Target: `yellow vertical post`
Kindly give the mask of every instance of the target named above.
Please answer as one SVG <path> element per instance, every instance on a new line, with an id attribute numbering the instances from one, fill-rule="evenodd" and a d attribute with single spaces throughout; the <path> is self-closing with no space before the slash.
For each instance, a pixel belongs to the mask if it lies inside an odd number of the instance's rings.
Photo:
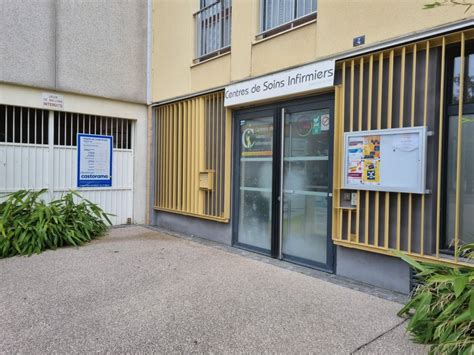
<path id="1" fill-rule="evenodd" d="M 164 147 L 163 143 L 164 117 L 164 112 L 162 107 L 156 109 L 156 112 L 159 113 L 159 124 L 160 128 L 159 131 L 158 142 L 160 146 L 160 153 L 158 157 L 159 168 L 158 183 L 158 188 L 160 191 L 160 196 L 159 200 L 157 204 L 158 208 L 163 206 L 163 199 L 164 193 L 163 188 L 164 168 L 163 170 L 164 158 Z"/>
<path id="2" fill-rule="evenodd" d="M 163 151 L 162 156 L 162 160 L 161 167 L 162 165 L 161 188 L 162 192 L 161 205 L 160 207 L 165 207 L 166 203 L 167 192 L 165 182 L 166 184 L 166 176 L 168 172 L 166 164 L 167 160 L 166 139 L 166 131 L 167 127 L 166 123 L 167 115 L 167 107 L 164 106 L 160 108 L 162 115 L 162 131 L 161 136 Z"/>
<path id="3" fill-rule="evenodd" d="M 446 38 L 444 37 L 442 38 L 441 59 L 441 64 L 440 91 L 439 127 L 438 142 L 438 160 L 437 183 L 437 207 L 436 216 L 437 214 L 436 223 L 436 257 L 439 258 L 440 242 L 440 235 L 441 203 L 441 178 L 442 170 L 443 138 L 444 116 L 444 72 L 445 62 L 446 42 Z"/>
<path id="4" fill-rule="evenodd" d="M 188 99 L 186 107 L 186 114 L 187 118 L 186 123 L 187 131 L 186 135 L 187 147 L 187 172 L 186 189 L 187 211 L 192 212 L 191 196 L 192 196 L 191 190 L 192 172 L 192 152 L 193 148 L 192 141 L 192 120 L 191 109 L 192 101 Z"/>
<path id="5" fill-rule="evenodd" d="M 378 88 L 377 107 L 377 129 L 381 129 L 382 111 L 383 77 L 383 56 L 384 58 L 383 52 L 379 54 Z M 379 247 L 379 207 L 380 194 L 377 190 L 375 193 L 375 209 L 374 232 L 374 242 L 375 246 Z"/>
<path id="6" fill-rule="evenodd" d="M 172 157 L 173 171 L 172 185 L 173 187 L 172 208 L 175 209 L 177 208 L 177 183 L 178 161 L 177 157 L 178 145 L 178 104 L 173 104 L 173 137 L 172 141 L 173 147 L 173 155 Z"/>
<path id="7" fill-rule="evenodd" d="M 354 117 L 354 84 L 355 66 L 355 62 L 353 59 L 351 62 L 350 90 L 350 102 L 349 125 L 349 131 L 351 132 L 353 131 Z M 348 220 L 347 227 L 348 241 L 352 243 L 352 238 L 351 234 L 352 230 L 352 211 L 348 209 Z"/>
<path id="8" fill-rule="evenodd" d="M 401 61 L 400 70 L 400 93 L 399 116 L 399 125 L 398 123 L 399 128 L 403 128 L 404 106 L 404 99 L 405 75 L 406 53 L 406 47 L 403 47 L 400 60 Z M 400 250 L 401 238 L 401 193 L 397 193 L 397 214 L 396 237 L 396 250 Z"/>
<path id="9" fill-rule="evenodd" d="M 430 41 L 426 41 L 425 70 L 424 96 L 423 117 L 423 125 L 426 126 L 427 124 L 427 119 L 428 107 L 427 109 L 428 101 L 428 95 L 429 73 L 429 68 L 430 46 Z M 421 199 L 421 210 L 420 215 L 421 213 L 420 232 L 420 254 L 424 256 L 424 231 L 425 209 L 425 196 L 426 195 L 422 194 Z"/>
<path id="10" fill-rule="evenodd" d="M 164 171 L 163 167 L 164 159 L 164 154 L 163 135 L 164 113 L 162 107 L 155 110 L 159 115 L 159 129 L 158 142 L 160 149 L 160 153 L 157 158 L 159 165 L 159 175 L 157 175 L 158 182 L 159 196 L 159 200 L 156 206 L 162 207 L 163 203 L 163 183 Z"/>
<path id="11" fill-rule="evenodd" d="M 188 150 L 188 120 L 187 111 L 188 101 L 183 101 L 182 128 L 182 186 L 182 210 L 187 212 L 188 210 L 187 180 L 188 176 L 188 168 L 190 159 L 189 158 L 187 148 Z"/>
<path id="12" fill-rule="evenodd" d="M 414 126 L 415 116 L 416 80 L 417 52 L 417 44 L 414 44 L 413 49 L 412 77 L 412 86 L 411 109 L 411 113 L 410 126 L 412 127 Z M 408 233 L 408 253 L 411 253 L 412 239 L 412 214 L 413 198 L 411 192 L 408 196 L 408 221 L 407 225 Z"/>
<path id="13" fill-rule="evenodd" d="M 364 59 L 365 58 L 361 57 L 359 67 L 359 91 L 358 124 L 358 130 L 362 132 L 362 126 L 363 104 L 363 99 L 364 77 Z M 357 193 L 356 219 L 356 238 L 358 244 L 360 241 L 360 190 L 358 190 Z M 367 208 L 365 213 L 367 214 Z"/>
<path id="14" fill-rule="evenodd" d="M 351 62 L 351 66 L 350 87 L 350 112 L 349 119 L 350 117 L 349 124 L 349 131 L 351 132 L 353 131 L 354 111 L 354 84 L 355 78 L 354 80 L 355 70 L 355 63 L 353 59 Z"/>
<path id="15" fill-rule="evenodd" d="M 362 125 L 363 105 L 363 99 L 364 79 L 364 58 L 362 57 L 360 58 L 359 69 L 359 97 L 358 118 L 358 130 L 362 132 Z"/>
<path id="16" fill-rule="evenodd" d="M 166 176 L 166 208 L 170 208 L 171 204 L 171 200 L 172 192 L 170 184 L 171 184 L 171 177 L 172 179 L 171 172 L 171 121 L 172 109 L 171 105 L 167 105 L 166 122 L 166 145 L 165 143 L 166 149 L 166 167 L 167 171 Z"/>
<path id="17" fill-rule="evenodd" d="M 195 99 L 191 99 L 191 147 L 192 147 L 191 154 L 192 157 L 191 162 L 191 204 L 193 213 L 197 213 L 196 205 L 197 195 L 196 167 L 196 153 L 198 149 L 198 145 L 196 139 L 196 131 L 197 129 L 196 116 Z"/>
<path id="18" fill-rule="evenodd" d="M 178 112 L 177 121 L 178 129 L 177 134 L 178 132 L 177 143 L 178 144 L 177 151 L 177 160 L 176 158 L 177 166 L 177 203 L 176 208 L 181 211 L 182 207 L 182 166 L 183 162 L 182 155 L 182 143 L 183 145 L 182 136 L 182 131 L 183 127 L 182 123 L 183 109 L 183 103 L 181 102 L 177 104 L 178 108 Z"/>
<path id="19" fill-rule="evenodd" d="M 339 149 L 340 145 L 338 141 L 339 133 L 339 126 L 338 122 L 340 118 L 341 106 L 341 85 L 335 87 L 335 108 L 334 125 L 333 129 L 334 133 L 333 150 L 333 189 L 333 201 L 332 210 L 331 239 L 337 239 L 336 236 L 338 236 L 337 226 L 338 222 L 338 209 L 339 207 L 337 202 L 338 194 L 337 192 L 340 186 L 339 166 L 339 162 L 340 154 Z"/>
<path id="20" fill-rule="evenodd" d="M 339 133 L 337 137 L 338 142 L 343 137 L 344 131 L 345 109 L 345 101 L 346 79 L 346 62 L 343 62 L 342 73 L 342 81 L 341 104 L 341 109 L 340 122 L 338 122 L 339 127 L 338 131 Z M 338 213 L 339 218 L 338 221 L 338 227 L 339 239 L 342 240 L 343 210 L 339 208 Z M 342 171 L 343 158 L 342 155 L 339 158 L 339 162 L 338 167 L 339 171 Z M 340 203 L 340 191 L 339 189 L 337 199 L 337 207 Z M 340 190 L 340 185 L 339 188 Z"/>
<path id="21" fill-rule="evenodd" d="M 198 114 L 199 130 L 198 135 L 199 143 L 198 147 L 199 151 L 199 158 L 198 181 L 199 179 L 199 172 L 204 171 L 206 162 L 206 144 L 207 146 L 206 137 L 205 112 L 205 100 L 203 97 L 199 97 L 197 102 L 198 108 Z M 203 190 L 199 190 L 198 209 L 200 214 L 205 214 L 205 194 Z"/>
<path id="22" fill-rule="evenodd" d="M 224 161 L 225 165 L 224 194 L 224 218 L 230 218 L 230 211 L 231 183 L 230 185 L 231 177 L 231 162 L 232 158 L 231 155 L 232 147 L 231 142 L 232 140 L 231 135 L 232 119 L 232 115 L 230 110 L 224 108 L 225 120 L 225 157 Z"/>
<path id="23" fill-rule="evenodd" d="M 460 227 L 460 215 L 461 211 L 460 200 L 462 161 L 462 121 L 463 111 L 464 89 L 465 63 L 465 35 L 462 31 L 461 36 L 460 70 L 459 98 L 458 105 L 458 115 L 457 138 L 456 170 L 456 183 L 455 206 L 455 238 L 454 242 L 455 254 L 455 262 L 458 262 L 458 255 Z"/>
<path id="24" fill-rule="evenodd" d="M 211 148 L 212 160 L 212 170 L 214 170 L 214 179 L 217 175 L 217 160 L 218 138 L 217 126 L 218 122 L 217 117 L 218 103 L 217 98 L 218 94 L 214 94 L 213 97 L 214 106 L 214 110 L 212 118 L 212 144 Z M 213 190 L 211 196 L 212 201 L 211 206 L 212 206 L 211 210 L 211 214 L 214 215 L 216 214 L 216 205 L 217 201 L 216 199 L 218 187 L 215 180 L 213 183 Z"/>
<path id="25" fill-rule="evenodd" d="M 200 148 L 199 145 L 199 140 L 197 139 L 199 132 L 199 118 L 197 114 L 197 99 L 192 99 L 192 143 L 193 148 L 192 175 L 192 192 L 193 212 L 198 214 L 198 205 L 199 193 L 198 178 L 197 180 L 199 166 L 198 165 L 198 156 Z"/>
<path id="26" fill-rule="evenodd" d="M 219 152 L 218 156 L 219 158 L 219 179 L 218 181 L 219 185 L 219 189 L 218 204 L 217 211 L 219 216 L 222 217 L 222 200 L 224 193 L 222 182 L 223 182 L 222 178 L 224 174 L 224 159 L 225 149 L 224 144 L 225 140 L 224 131 L 225 118 L 224 114 L 223 99 L 222 93 L 220 93 L 219 98 L 219 135 L 220 139 Z"/>
<path id="27" fill-rule="evenodd" d="M 367 130 L 371 130 L 372 108 L 372 102 L 373 80 L 373 62 L 374 58 L 373 55 L 370 55 L 369 64 L 368 92 L 367 115 Z M 366 209 L 365 218 L 365 244 L 368 245 L 369 243 L 369 224 L 370 202 L 370 192 L 365 190 L 365 211 Z"/>
<path id="28" fill-rule="evenodd" d="M 154 182 L 155 180 L 154 188 L 155 186 L 154 206 L 158 206 L 159 204 L 160 193 L 161 191 L 159 187 L 159 178 L 161 169 L 159 167 L 161 149 L 159 135 L 160 130 L 159 126 L 160 122 L 159 114 L 159 110 L 155 108 L 155 150 L 155 168 L 154 175 L 155 177 Z M 118 138 L 118 133 L 117 136 Z"/>
<path id="29" fill-rule="evenodd" d="M 388 89 L 387 112 L 387 128 L 392 128 L 393 104 L 393 82 L 394 60 L 394 50 L 392 49 L 389 54 Z M 384 248 L 388 250 L 389 244 L 389 237 L 390 215 L 390 192 L 385 192 L 385 201 L 384 224 Z"/>

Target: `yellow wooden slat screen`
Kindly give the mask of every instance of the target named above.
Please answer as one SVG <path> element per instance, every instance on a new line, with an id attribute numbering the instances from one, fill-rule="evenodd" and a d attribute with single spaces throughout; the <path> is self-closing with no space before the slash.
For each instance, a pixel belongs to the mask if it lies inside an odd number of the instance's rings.
<path id="1" fill-rule="evenodd" d="M 223 106 L 224 97 L 222 92 L 210 94 L 160 106 L 155 109 L 156 127 L 155 209 L 164 211 L 189 215 L 221 222 L 229 222 L 230 209 L 231 114 Z"/>
<path id="2" fill-rule="evenodd" d="M 342 83 L 336 87 L 336 119 L 334 134 L 334 170 L 333 241 L 339 245 L 391 255 L 393 250 L 404 251 L 416 258 L 453 264 L 467 264 L 456 253 L 452 256 L 440 252 L 442 208 L 442 188 L 441 183 L 445 156 L 443 151 L 445 112 L 445 78 L 446 52 L 448 46 L 459 46 L 460 52 L 459 108 L 457 120 L 461 121 L 463 106 L 465 41 L 474 39 L 474 30 L 471 29 L 346 60 L 337 63 Z M 427 126 L 435 135 L 428 138 L 428 164 L 427 179 L 429 194 L 415 194 L 371 191 L 357 191 L 357 207 L 346 207 L 341 201 L 344 192 L 341 179 L 344 159 L 343 144 L 343 132 L 406 127 Z M 460 193 L 461 164 L 456 164 L 456 203 L 454 239 L 455 248 L 459 245 Z M 462 124 L 457 124 L 456 161 L 461 161 Z"/>

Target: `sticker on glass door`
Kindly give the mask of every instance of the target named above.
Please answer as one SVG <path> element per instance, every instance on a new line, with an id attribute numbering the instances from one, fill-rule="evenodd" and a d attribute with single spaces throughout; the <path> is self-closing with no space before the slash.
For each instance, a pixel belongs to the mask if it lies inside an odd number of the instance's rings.
<path id="1" fill-rule="evenodd" d="M 271 247 L 272 203 L 272 177 L 273 155 L 273 116 L 240 121 L 240 137 L 241 141 L 239 159 L 240 159 L 239 210 L 238 243 L 242 244 L 269 252 Z"/>

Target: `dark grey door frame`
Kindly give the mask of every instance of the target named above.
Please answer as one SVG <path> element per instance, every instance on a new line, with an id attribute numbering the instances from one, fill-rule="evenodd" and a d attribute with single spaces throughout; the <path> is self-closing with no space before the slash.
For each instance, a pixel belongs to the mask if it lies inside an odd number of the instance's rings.
<path id="1" fill-rule="evenodd" d="M 284 260 L 295 263 L 330 272 L 334 272 L 335 266 L 335 247 L 332 242 L 332 194 L 333 182 L 331 177 L 333 173 L 334 114 L 334 93 L 314 96 L 307 98 L 280 102 L 273 104 L 237 110 L 233 112 L 233 139 L 235 143 L 233 147 L 233 179 L 232 217 L 232 244 L 236 247 L 251 251 L 276 258 L 279 254 L 279 214 L 282 197 L 280 196 L 281 172 L 281 143 L 282 109 L 288 112 L 297 112 L 312 109 L 329 108 L 331 120 L 329 137 L 328 202 L 327 239 L 327 263 L 310 262 L 294 257 L 284 256 Z M 241 120 L 261 117 L 263 115 L 273 115 L 274 119 L 273 144 L 272 193 L 272 200 L 271 251 L 238 242 L 240 191 L 240 152 L 241 148 L 240 125 Z"/>

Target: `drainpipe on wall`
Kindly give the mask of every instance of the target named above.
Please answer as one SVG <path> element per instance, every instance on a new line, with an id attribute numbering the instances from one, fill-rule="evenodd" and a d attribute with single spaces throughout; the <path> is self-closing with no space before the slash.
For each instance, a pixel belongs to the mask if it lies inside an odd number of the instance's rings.
<path id="1" fill-rule="evenodd" d="M 152 61 L 152 38 L 153 34 L 152 21 L 152 13 L 153 11 L 152 0 L 147 0 L 147 51 L 146 84 L 147 110 L 147 152 L 146 157 L 147 161 L 146 168 L 146 208 L 145 223 L 150 224 L 151 195 L 151 172 L 152 156 L 153 132 L 152 111 L 151 102 L 152 104 L 151 87 Z"/>

